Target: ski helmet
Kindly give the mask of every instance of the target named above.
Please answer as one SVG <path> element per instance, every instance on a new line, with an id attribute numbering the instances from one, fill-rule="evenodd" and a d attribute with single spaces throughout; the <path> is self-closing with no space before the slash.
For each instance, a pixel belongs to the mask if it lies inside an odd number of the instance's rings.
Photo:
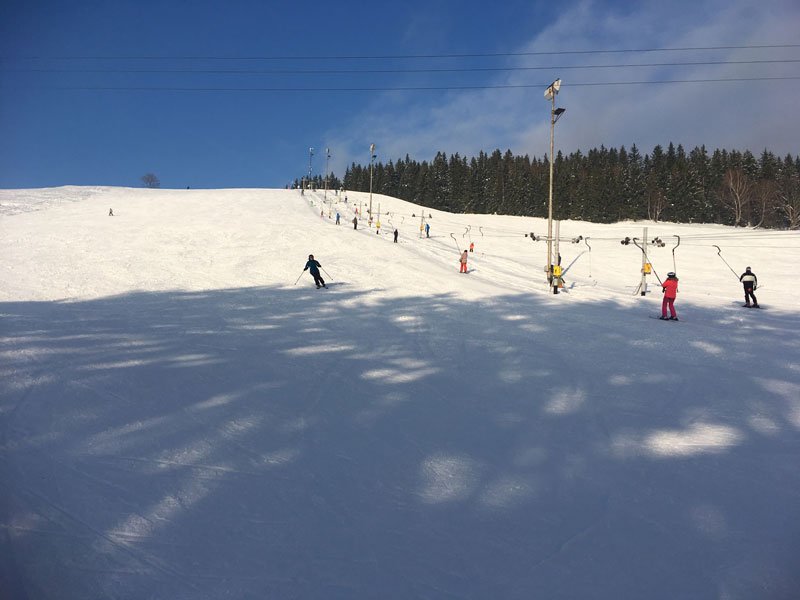
<path id="1" fill-rule="evenodd" d="M 676 276 L 675 272 L 668 272 L 667 276 L 670 277 L 674 277 Z"/>

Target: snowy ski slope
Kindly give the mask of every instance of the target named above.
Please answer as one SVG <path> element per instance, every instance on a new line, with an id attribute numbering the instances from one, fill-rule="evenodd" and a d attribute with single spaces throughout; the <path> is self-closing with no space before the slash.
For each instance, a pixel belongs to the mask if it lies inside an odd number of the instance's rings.
<path id="1" fill-rule="evenodd" d="M 560 224 L 566 290 L 554 296 L 544 281 L 545 244 L 524 234 L 546 235 L 543 219 L 487 215 L 452 215 L 376 194 L 372 200 L 382 224 L 380 236 L 362 220 L 353 231 L 353 208 L 368 202 L 368 194 L 348 192 L 346 196 L 290 190 L 160 190 L 66 187 L 40 190 L 0 190 L 0 598 L 601 598 L 791 598 L 800 588 L 800 316 L 796 313 L 800 233 L 670 223 Z M 658 281 L 649 276 L 650 294 L 639 296 L 641 252 L 620 239 L 641 236 L 644 227 L 666 247 L 647 246 L 657 275 L 677 269 L 679 324 L 649 319 L 660 312 Z M 749 265 L 758 274 L 761 310 L 744 309 L 738 275 Z M 316 290 L 303 267 L 310 252 L 321 262 L 330 289 Z M 467 275 L 458 274 L 458 250 L 475 243 Z M 432 238 L 420 237 L 420 214 L 427 215 Z"/>

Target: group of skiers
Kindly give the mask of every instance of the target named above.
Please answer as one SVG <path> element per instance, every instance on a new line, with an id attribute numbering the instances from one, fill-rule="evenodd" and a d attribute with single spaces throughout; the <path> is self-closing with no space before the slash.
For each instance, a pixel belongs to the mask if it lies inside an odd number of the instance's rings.
<path id="1" fill-rule="evenodd" d="M 669 272 L 666 279 L 662 284 L 662 290 L 663 296 L 660 320 L 666 320 L 679 321 L 674 304 L 677 296 L 679 280 L 675 272 Z M 754 292 L 757 287 L 757 277 L 749 265 L 739 278 L 739 281 L 743 283 L 745 299 L 744 307 L 760 308 Z M 327 286 L 319 271 L 322 266 L 311 253 L 303 270 L 308 270 L 314 279 L 317 289 Z M 464 250 L 460 255 L 459 261 L 461 273 L 467 274 L 468 251 Z M 397 231 L 395 228 L 394 237 L 394 242 L 397 242 Z"/>
<path id="2" fill-rule="evenodd" d="M 679 321 L 674 304 L 678 293 L 678 278 L 675 272 L 669 272 L 666 279 L 662 284 L 663 299 L 660 320 Z M 739 278 L 744 287 L 745 302 L 744 307 L 760 308 L 754 292 L 757 287 L 757 278 L 749 265 Z M 317 288 L 327 287 L 319 272 L 320 263 L 315 260 L 313 255 L 309 255 L 309 259 L 305 266 L 304 271 L 309 270 L 314 279 Z M 468 273 L 468 253 L 466 249 L 461 252 L 459 257 L 460 273 Z M 424 229 L 426 238 L 430 238 L 430 225 L 425 222 Z M 396 227 L 393 232 L 393 241 L 397 244 L 399 232 Z M 358 229 L 358 218 L 357 214 L 353 218 L 354 231 Z M 336 224 L 340 224 L 340 214 L 336 212 Z M 474 252 L 474 243 L 470 243 L 469 252 Z M 380 233 L 380 224 L 378 220 L 376 233 Z"/>
<path id="3" fill-rule="evenodd" d="M 661 320 L 670 320 L 679 321 L 674 305 L 678 290 L 678 278 L 674 272 L 669 272 L 666 279 L 662 284 L 662 290 L 663 294 Z M 744 307 L 753 308 L 760 308 L 754 292 L 757 287 L 757 277 L 749 265 L 739 277 L 739 281 L 743 284 L 744 290 L 745 302 Z M 667 316 L 668 310 L 670 317 Z"/>

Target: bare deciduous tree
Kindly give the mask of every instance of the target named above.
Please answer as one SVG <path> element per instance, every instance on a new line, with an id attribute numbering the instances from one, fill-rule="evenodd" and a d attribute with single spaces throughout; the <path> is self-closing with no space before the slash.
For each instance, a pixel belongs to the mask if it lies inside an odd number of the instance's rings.
<path id="1" fill-rule="evenodd" d="M 149 188 L 160 188 L 160 182 L 158 178 L 155 174 L 151 173 L 146 173 L 141 179 L 145 186 Z"/>
<path id="2" fill-rule="evenodd" d="M 777 207 L 786 219 L 787 224 L 790 229 L 800 229 L 800 177 L 796 176 L 792 176 L 783 180 L 779 186 L 777 192 Z"/>
<path id="3" fill-rule="evenodd" d="M 754 186 L 753 191 L 753 195 L 758 212 L 759 221 L 754 225 L 761 228 L 768 214 L 774 210 L 775 202 L 777 198 L 777 186 L 774 180 L 760 180 Z"/>
<path id="4" fill-rule="evenodd" d="M 744 172 L 740 169 L 729 169 L 724 175 L 719 196 L 721 203 L 732 211 L 734 219 L 734 226 L 738 226 L 742 224 L 745 209 L 752 200 L 753 184 Z"/>

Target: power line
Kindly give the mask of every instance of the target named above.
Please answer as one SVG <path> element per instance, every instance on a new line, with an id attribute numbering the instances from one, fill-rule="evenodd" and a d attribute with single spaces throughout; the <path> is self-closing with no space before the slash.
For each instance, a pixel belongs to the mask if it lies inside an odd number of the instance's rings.
<path id="1" fill-rule="evenodd" d="M 261 69 L 60 69 L 50 68 L 0 69 L 0 72 L 13 73 L 85 73 L 100 74 L 113 73 L 136 74 L 272 74 L 300 75 L 321 74 L 393 74 L 503 72 L 544 70 L 575 70 L 598 69 L 708 66 L 800 63 L 800 59 L 777 59 L 770 60 L 715 61 L 685 62 L 582 65 L 532 66 L 510 67 L 425 68 L 421 69 Z"/>
<path id="2" fill-rule="evenodd" d="M 231 56 L 153 55 L 127 56 L 92 55 L 57 56 L 1 56 L 0 60 L 365 60 L 459 58 L 477 58 L 574 55 L 609 54 L 697 51 L 740 50 L 798 48 L 800 44 L 772 44 L 768 45 L 742 45 L 691 47 L 625 49 L 575 50 L 523 52 L 484 53 L 419 54 L 377 55 L 311 55 L 303 56 L 293 55 Z"/>
<path id="3" fill-rule="evenodd" d="M 182 92 L 315 92 L 319 91 L 332 92 L 367 92 L 390 91 L 455 91 L 501 89 L 527 89 L 544 87 L 548 84 L 537 83 L 531 84 L 484 85 L 445 86 L 412 86 L 378 87 L 273 87 L 266 88 L 254 87 L 166 87 L 142 86 L 13 86 L 17 89 L 34 89 L 72 91 L 127 91 Z M 664 80 L 644 81 L 578 82 L 562 85 L 562 87 L 591 87 L 637 85 L 653 85 L 699 83 L 753 82 L 760 81 L 787 81 L 800 80 L 800 76 L 778 76 L 780 77 L 720 78 Z M 0 89 L 9 89 L 6 85 Z"/>

